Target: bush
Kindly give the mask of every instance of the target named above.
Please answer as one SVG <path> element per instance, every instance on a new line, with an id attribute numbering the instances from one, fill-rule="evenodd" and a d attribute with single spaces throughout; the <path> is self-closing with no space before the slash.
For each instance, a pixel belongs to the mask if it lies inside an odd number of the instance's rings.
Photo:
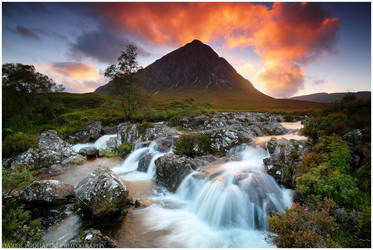
<path id="1" fill-rule="evenodd" d="M 121 144 L 118 148 L 118 154 L 121 158 L 125 158 L 132 150 L 133 147 L 132 144 L 126 143 Z"/>
<path id="2" fill-rule="evenodd" d="M 18 167 L 14 169 L 4 169 L 4 167 L 3 166 L 2 173 L 2 188 L 7 191 L 11 189 L 24 187 L 31 183 L 31 182 L 35 180 L 35 178 L 31 172 L 29 167 L 23 166 L 22 167 Z"/>
<path id="3" fill-rule="evenodd" d="M 326 199 L 322 202 L 317 202 L 317 208 L 313 211 L 308 208 L 295 203 L 291 209 L 287 209 L 285 213 L 279 213 L 278 216 L 273 216 L 268 218 L 268 223 L 269 231 L 277 235 L 271 234 L 268 235 L 269 239 L 279 247 L 284 248 L 299 248 L 330 247 L 338 247 L 338 244 L 335 239 L 338 226 L 334 218 L 330 214 L 331 210 L 337 205 L 330 199 Z"/>
<path id="4" fill-rule="evenodd" d="M 137 127 L 140 135 L 144 135 L 146 130 L 146 129 L 154 127 L 153 123 L 149 122 L 144 122 L 139 125 Z"/>
<path id="5" fill-rule="evenodd" d="M 15 134 L 7 136 L 3 141 L 2 145 L 3 151 L 2 150 L 3 156 L 4 157 L 8 157 L 16 155 L 22 153 L 26 151 L 31 147 L 36 147 L 37 145 L 36 141 L 36 137 L 37 136 L 28 134 L 18 133 L 19 134 Z"/>
<path id="6" fill-rule="evenodd" d="M 175 144 L 174 153 L 178 155 L 183 155 L 192 156 L 197 155 L 206 154 L 211 152 L 211 142 L 208 136 L 199 134 L 195 134 L 193 135 L 181 135 L 179 139 L 177 140 Z"/>
<path id="7" fill-rule="evenodd" d="M 3 235 L 2 238 L 3 242 L 7 242 L 9 245 L 25 247 L 30 247 L 26 244 L 32 243 L 34 248 L 38 243 L 40 244 L 41 237 L 40 226 L 41 228 L 41 223 L 40 219 L 32 219 L 31 214 L 29 210 L 25 210 L 21 207 L 12 202 L 8 202 L 3 205 L 2 210 L 2 231 Z"/>
<path id="8" fill-rule="evenodd" d="M 338 170 L 334 170 L 324 163 L 317 167 L 312 169 L 297 180 L 297 190 L 307 197 L 307 200 L 317 200 L 326 197 L 333 199 L 336 202 L 341 205 L 349 208 L 356 207 L 356 201 L 359 191 L 357 187 L 357 181 L 350 175 L 342 173 Z"/>
<path id="9" fill-rule="evenodd" d="M 318 166 L 322 163 L 323 159 L 323 157 L 319 154 L 314 152 L 310 152 L 303 158 L 301 168 L 304 173 L 309 171 L 309 170 Z"/>

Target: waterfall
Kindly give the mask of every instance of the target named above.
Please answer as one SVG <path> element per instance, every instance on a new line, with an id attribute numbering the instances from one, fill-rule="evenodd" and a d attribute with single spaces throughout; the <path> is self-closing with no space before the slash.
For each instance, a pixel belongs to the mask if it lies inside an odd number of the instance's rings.
<path id="1" fill-rule="evenodd" d="M 127 181 L 134 181 L 151 179 L 155 178 L 156 171 L 155 160 L 164 155 L 168 153 L 172 152 L 172 146 L 168 152 L 160 152 L 157 145 L 157 140 L 155 140 L 150 143 L 148 147 L 144 147 L 142 148 L 138 146 L 139 144 L 135 145 L 135 149 L 126 159 L 120 166 L 113 167 L 113 171 L 119 174 L 127 174 L 121 177 Z M 146 154 L 151 154 L 152 156 L 146 172 L 147 173 L 138 171 L 138 166 L 140 159 Z"/>
<path id="2" fill-rule="evenodd" d="M 107 148 L 107 143 L 109 139 L 118 136 L 115 134 L 111 134 L 113 135 L 104 135 L 99 138 L 93 143 L 92 142 L 75 144 L 72 148 L 77 152 L 79 152 L 80 149 L 84 147 L 87 147 L 92 146 L 98 148 L 96 149 L 101 149 L 106 150 Z"/>
<path id="3" fill-rule="evenodd" d="M 212 173 L 209 167 L 210 172 L 203 167 L 198 171 L 205 174 L 206 178 L 196 178 L 197 170 L 187 176 L 180 185 L 175 194 L 167 193 L 161 196 L 153 197 L 154 206 L 144 209 L 144 222 L 149 226 L 150 230 L 170 230 L 170 234 L 162 238 L 162 242 L 168 246 L 177 247 L 270 247 L 271 245 L 264 240 L 264 233 L 266 229 L 266 217 L 278 211 L 284 212 L 286 208 L 291 207 L 291 191 L 280 187 L 272 177 L 265 173 L 262 162 L 263 158 L 267 157 L 268 152 L 259 147 L 245 146 L 240 153 L 241 161 L 232 161 L 214 166 Z"/>

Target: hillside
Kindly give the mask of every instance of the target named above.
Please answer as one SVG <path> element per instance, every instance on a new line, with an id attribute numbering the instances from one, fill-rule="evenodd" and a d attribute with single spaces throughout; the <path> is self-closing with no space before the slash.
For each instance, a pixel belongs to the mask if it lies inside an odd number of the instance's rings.
<path id="1" fill-rule="evenodd" d="M 303 95 L 299 96 L 291 97 L 291 99 L 305 101 L 317 102 L 322 103 L 330 103 L 335 101 L 340 100 L 345 96 L 349 94 L 351 94 L 355 96 L 360 99 L 366 100 L 370 100 L 371 98 L 371 92 L 369 91 L 361 91 L 359 92 L 350 92 L 330 93 L 331 94 L 325 93 L 318 93 L 307 95 Z"/>
<path id="2" fill-rule="evenodd" d="M 195 40 L 182 47 L 175 50 L 164 56 L 137 73 L 137 75 L 144 89 L 151 94 L 156 101 L 161 102 L 171 99 L 177 99 L 192 98 L 200 102 L 211 104 L 219 108 L 240 110 L 275 109 L 295 109 L 320 108 L 326 106 L 317 103 L 303 102 L 295 100 L 287 100 L 276 99 L 262 93 L 256 89 L 250 81 L 242 77 L 225 59 L 221 57 L 209 46 L 197 40 Z M 109 83 L 96 89 L 95 93 L 107 94 L 112 85 Z"/>

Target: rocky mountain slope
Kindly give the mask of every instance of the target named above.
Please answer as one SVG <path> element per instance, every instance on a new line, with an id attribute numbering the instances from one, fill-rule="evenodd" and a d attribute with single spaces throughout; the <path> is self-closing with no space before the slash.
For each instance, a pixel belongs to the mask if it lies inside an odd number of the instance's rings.
<path id="1" fill-rule="evenodd" d="M 137 73 L 140 85 L 158 101 L 177 98 L 181 99 L 191 97 L 203 103 L 208 103 L 219 106 L 239 108 L 292 108 L 296 107 L 300 109 L 305 108 L 314 108 L 321 107 L 320 104 L 290 100 L 284 100 L 276 99 L 262 93 L 256 89 L 250 81 L 242 77 L 225 59 L 221 57 L 209 46 L 197 40 L 195 40 L 175 50 L 164 56 Z M 108 94 L 113 87 L 111 83 L 109 83 L 96 89 L 95 93 Z"/>

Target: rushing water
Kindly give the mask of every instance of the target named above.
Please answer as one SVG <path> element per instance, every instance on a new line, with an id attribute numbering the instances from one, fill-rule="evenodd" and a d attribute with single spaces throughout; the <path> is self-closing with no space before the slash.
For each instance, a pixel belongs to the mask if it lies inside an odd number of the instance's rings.
<path id="1" fill-rule="evenodd" d="M 184 179 L 175 194 L 164 191 L 153 192 L 148 198 L 154 203 L 147 208 L 135 211 L 126 222 L 128 227 L 132 220 L 135 226 L 142 228 L 143 232 L 138 237 L 148 238 L 152 235 L 157 236 L 152 243 L 159 247 L 272 247 L 269 243 L 265 241 L 266 217 L 278 211 L 283 212 L 286 208 L 291 206 L 291 191 L 279 187 L 273 178 L 265 173 L 263 166 L 263 158 L 268 157 L 268 152 L 260 147 L 247 146 L 239 148 L 240 161 L 233 161 L 200 168 L 200 170 L 192 173 Z M 114 168 L 116 172 L 122 174 L 122 178 L 129 183 L 140 181 L 140 177 L 154 178 L 155 169 L 150 165 L 154 164 L 154 160 L 164 154 L 157 151 L 156 144 L 152 143 L 148 148 L 141 148 L 134 151 L 121 166 Z M 136 170 L 139 160 L 145 153 L 151 151 L 154 155 L 146 174 Z M 122 247 L 128 247 L 128 229 L 123 229 L 113 237 L 118 239 Z M 136 236 L 130 239 L 136 242 Z"/>
<path id="2" fill-rule="evenodd" d="M 107 149 L 107 143 L 109 139 L 118 136 L 115 134 L 111 134 L 113 135 L 104 135 L 99 138 L 93 143 L 92 142 L 76 144 L 73 147 L 73 149 L 78 152 L 81 148 L 86 147 L 92 146 L 97 148 L 98 149 L 103 149 L 103 150 Z"/>
<path id="3" fill-rule="evenodd" d="M 286 135 L 278 136 L 259 137 L 250 145 L 242 145 L 233 149 L 231 153 L 237 154 L 239 160 L 213 164 L 201 167 L 186 177 L 180 185 L 174 194 L 154 184 L 155 172 L 155 160 L 167 153 L 159 152 L 157 142 L 153 141 L 148 147 L 138 147 L 120 164 L 117 158 L 111 159 L 98 159 L 67 171 L 58 178 L 74 185 L 87 175 L 81 172 L 89 172 L 98 165 L 111 165 L 112 169 L 124 180 L 134 198 L 148 200 L 148 208 L 131 210 L 121 223 L 108 228 L 102 228 L 103 232 L 118 240 L 120 247 L 275 247 L 265 240 L 266 228 L 266 217 L 278 211 L 282 212 L 292 204 L 292 191 L 279 186 L 274 179 L 265 172 L 263 165 L 263 159 L 268 157 L 268 152 L 256 145 L 267 142 L 271 137 L 291 139 L 307 139 L 294 133 Z M 153 155 L 146 172 L 138 171 L 139 160 L 147 153 Z M 51 232 L 46 239 L 49 243 L 59 238 L 64 233 L 60 231 Z M 77 223 L 75 217 L 68 217 L 67 221 L 61 223 L 62 231 L 72 222 Z M 284 123 L 284 127 L 290 129 L 299 129 L 301 124 Z M 105 144 L 110 137 L 106 136 L 95 142 L 96 146 Z M 71 232 L 66 232 L 68 239 Z"/>

